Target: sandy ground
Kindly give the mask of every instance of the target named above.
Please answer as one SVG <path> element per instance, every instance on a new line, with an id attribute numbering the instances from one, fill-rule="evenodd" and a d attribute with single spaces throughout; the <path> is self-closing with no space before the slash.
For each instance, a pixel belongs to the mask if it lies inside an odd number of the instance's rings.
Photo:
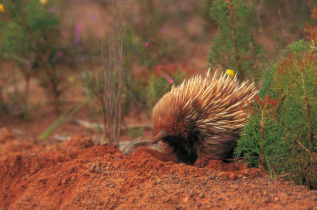
<path id="1" fill-rule="evenodd" d="M 249 168 L 243 163 L 232 163 L 226 164 L 219 161 L 211 161 L 203 168 L 181 164 L 173 162 L 171 157 L 144 147 L 140 148 L 130 156 L 125 156 L 114 148 L 106 145 L 95 145 L 88 136 L 77 135 L 58 145 L 41 146 L 18 139 L 6 128 L 2 128 L 0 132 L 0 209 L 134 209 L 138 208 L 169 209 L 208 209 L 212 208 L 227 209 L 317 209 L 317 191 L 310 190 L 303 186 L 296 186 L 291 182 L 271 180 L 268 175 L 257 169 Z"/>

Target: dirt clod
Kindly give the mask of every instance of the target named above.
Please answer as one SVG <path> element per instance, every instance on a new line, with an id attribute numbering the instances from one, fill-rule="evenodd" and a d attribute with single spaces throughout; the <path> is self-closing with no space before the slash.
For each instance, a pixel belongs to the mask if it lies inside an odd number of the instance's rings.
<path id="1" fill-rule="evenodd" d="M 199 198 L 204 198 L 205 194 L 204 196 L 204 193 L 200 193 L 199 196 Z"/>
<path id="2" fill-rule="evenodd" d="M 278 197 L 275 197 L 274 200 L 274 202 L 276 202 L 280 200 Z"/>
<path id="3" fill-rule="evenodd" d="M 264 203 L 269 203 L 270 202 L 270 198 L 269 197 L 265 197 L 264 199 Z"/>
<path id="4" fill-rule="evenodd" d="M 229 176 L 230 181 L 231 180 L 235 180 L 236 179 L 236 175 L 233 173 L 232 172 Z"/>

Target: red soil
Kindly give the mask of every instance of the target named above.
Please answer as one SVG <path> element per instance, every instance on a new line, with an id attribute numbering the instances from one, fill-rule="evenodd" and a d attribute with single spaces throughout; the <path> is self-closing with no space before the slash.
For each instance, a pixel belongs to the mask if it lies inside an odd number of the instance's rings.
<path id="1" fill-rule="evenodd" d="M 309 190 L 302 186 L 296 186 L 289 182 L 273 181 L 257 169 L 247 168 L 245 164 L 235 163 L 227 164 L 217 161 L 211 161 L 203 168 L 173 163 L 169 157 L 156 151 L 145 148 L 140 148 L 130 156 L 123 155 L 115 148 L 105 145 L 94 145 L 90 138 L 82 135 L 77 135 L 57 146 L 46 147 L 36 145 L 18 140 L 6 129 L 0 129 L 0 208 L 9 209 L 92 209 L 114 209 L 147 208 L 162 209 L 231 208 L 251 208 L 278 209 L 282 208 L 299 209 L 317 209 L 317 192 Z"/>

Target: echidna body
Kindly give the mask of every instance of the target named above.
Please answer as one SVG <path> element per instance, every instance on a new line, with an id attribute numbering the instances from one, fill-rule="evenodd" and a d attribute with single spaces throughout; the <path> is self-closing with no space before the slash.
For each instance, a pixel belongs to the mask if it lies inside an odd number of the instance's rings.
<path id="1" fill-rule="evenodd" d="M 207 73 L 207 77 L 196 76 L 184 82 L 177 87 L 174 87 L 159 100 L 153 109 L 152 120 L 154 127 L 155 136 L 152 141 L 154 143 L 161 141 L 165 142 L 172 150 L 180 162 L 191 164 L 195 162 L 198 156 L 202 156 L 211 159 L 217 159 L 224 160 L 233 152 L 233 148 L 235 147 L 240 136 L 241 131 L 248 119 L 248 115 L 245 109 L 257 92 L 254 85 L 247 82 L 239 83 L 236 77 L 232 78 L 224 74 L 219 77 L 215 75 L 211 78 Z"/>

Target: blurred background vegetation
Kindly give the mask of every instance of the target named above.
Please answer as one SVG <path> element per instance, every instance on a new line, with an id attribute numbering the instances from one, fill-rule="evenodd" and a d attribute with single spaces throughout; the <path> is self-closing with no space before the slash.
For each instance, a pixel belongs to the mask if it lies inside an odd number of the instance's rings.
<path id="1" fill-rule="evenodd" d="M 272 177 L 283 176 L 301 183 L 316 187 L 317 162 L 316 117 L 316 83 L 317 2 L 313 0 L 203 0 L 191 1 L 171 0 L 121 0 L 117 1 L 105 0 L 0 0 L 0 105 L 1 127 L 10 125 L 32 131 L 33 138 L 48 136 L 59 126 L 77 113 L 77 118 L 93 123 L 98 123 L 110 120 L 106 118 L 105 100 L 120 84 L 120 115 L 116 115 L 121 138 L 134 138 L 151 133 L 151 126 L 142 126 L 144 122 L 150 123 L 151 109 L 164 93 L 193 74 L 204 74 L 209 67 L 214 71 L 224 72 L 228 69 L 233 69 L 241 80 L 246 79 L 256 82 L 260 94 L 250 110 L 251 117 L 236 151 L 237 157 L 243 156 L 251 163 L 270 171 Z M 122 75 L 111 74 L 111 79 L 105 76 L 106 71 L 113 68 L 107 61 L 113 59 L 104 55 L 109 47 L 108 36 L 114 36 L 113 43 L 122 42 L 122 59 L 115 59 L 114 64 L 122 67 Z M 58 132 L 72 135 L 80 130 L 66 126 Z M 125 31 L 124 36 L 119 36 L 113 32 L 115 27 L 120 31 Z M 120 82 L 111 83 L 115 88 L 109 89 L 107 84 L 119 78 Z M 279 163 L 288 162 L 287 167 Z M 26 123 L 37 125 L 29 127 Z M 103 128 L 93 125 L 101 131 Z"/>

